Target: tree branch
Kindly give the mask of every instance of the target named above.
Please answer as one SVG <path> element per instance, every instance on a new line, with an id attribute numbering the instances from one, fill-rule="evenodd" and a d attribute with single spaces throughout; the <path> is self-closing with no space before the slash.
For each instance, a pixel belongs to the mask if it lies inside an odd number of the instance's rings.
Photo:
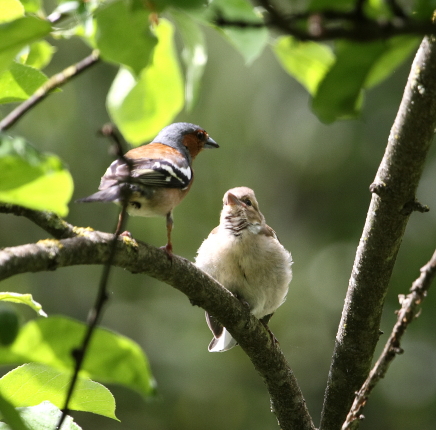
<path id="1" fill-rule="evenodd" d="M 298 384 L 294 375 L 277 343 L 272 340 L 268 331 L 232 294 L 211 277 L 197 268 L 187 260 L 175 255 L 169 260 L 165 251 L 126 237 L 120 237 L 117 241 L 113 264 L 134 273 L 146 274 L 167 283 L 185 294 L 193 304 L 201 307 L 216 317 L 230 332 L 248 355 L 254 366 L 265 382 L 271 397 L 272 407 L 283 430 L 315 430 Z M 0 281 L 20 273 L 45 271 L 73 265 L 92 264 L 106 264 L 110 255 L 113 235 L 96 231 L 74 228 L 78 233 L 77 237 L 60 240 L 45 240 L 35 243 L 0 250 Z"/>
<path id="2" fill-rule="evenodd" d="M 99 50 L 94 50 L 90 55 L 79 62 L 66 68 L 61 72 L 53 76 L 46 82 L 28 99 L 22 103 L 5 117 L 0 123 L 0 131 L 3 131 L 11 127 L 17 121 L 28 111 L 49 95 L 51 91 L 63 85 L 73 77 L 78 75 L 91 66 L 99 61 Z"/>
<path id="3" fill-rule="evenodd" d="M 400 346 L 400 341 L 408 326 L 417 316 L 419 312 L 417 310 L 426 296 L 428 290 L 436 275 L 436 250 L 431 259 L 426 265 L 421 268 L 421 275 L 413 284 L 407 297 L 400 295 L 399 300 L 402 307 L 397 313 L 397 321 L 380 357 L 371 371 L 370 374 L 355 397 L 353 404 L 345 422 L 342 427 L 342 430 L 350 430 L 358 428 L 358 420 L 362 419 L 361 412 L 366 403 L 371 392 L 380 379 L 384 377 L 391 362 L 393 361 L 397 354 L 404 352 Z"/>
<path id="4" fill-rule="evenodd" d="M 269 0 L 257 0 L 266 13 L 263 22 L 225 19 L 218 9 L 214 20 L 215 24 L 222 27 L 255 28 L 267 27 L 276 29 L 283 33 L 288 34 L 302 41 L 321 41 L 343 39 L 364 42 L 387 39 L 397 36 L 404 35 L 420 36 L 436 34 L 436 27 L 431 21 L 431 17 L 426 20 L 417 20 L 412 16 L 408 17 L 394 0 L 389 0 L 388 5 L 394 17 L 389 20 L 379 20 L 368 17 L 363 12 L 363 4 L 365 0 L 358 0 L 354 9 L 350 11 L 343 11 L 331 9 L 311 10 L 305 12 L 289 14 L 280 10 Z"/>
<path id="5" fill-rule="evenodd" d="M 337 336 L 325 394 L 320 430 L 339 429 L 344 421 L 352 403 L 355 391 L 359 389 L 369 373 L 371 362 L 379 336 L 379 326 L 384 300 L 395 261 L 410 214 L 411 202 L 415 202 L 415 195 L 436 125 L 436 46 L 434 38 L 424 38 L 415 58 L 399 110 L 390 134 L 386 151 L 371 189 L 373 194 L 362 236 L 357 251 Z"/>
<path id="6" fill-rule="evenodd" d="M 39 211 L 30 209 L 17 205 L 4 203 L 0 203 L 0 213 L 6 213 L 13 214 L 17 216 L 24 216 L 30 220 L 57 239 L 71 238 L 77 236 L 78 232 L 74 226 L 68 223 L 53 212 L 47 211 Z"/>

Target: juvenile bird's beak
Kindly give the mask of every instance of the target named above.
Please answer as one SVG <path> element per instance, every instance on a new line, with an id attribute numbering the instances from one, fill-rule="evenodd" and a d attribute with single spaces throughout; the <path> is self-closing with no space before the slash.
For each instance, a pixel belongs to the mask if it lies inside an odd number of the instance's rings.
<path id="1" fill-rule="evenodd" d="M 219 148 L 219 145 L 211 138 L 209 136 L 204 146 L 204 148 Z"/>
<path id="2" fill-rule="evenodd" d="M 236 205 L 241 206 L 243 205 L 241 201 L 233 194 L 229 192 L 227 195 L 225 204 L 228 205 L 232 206 Z"/>

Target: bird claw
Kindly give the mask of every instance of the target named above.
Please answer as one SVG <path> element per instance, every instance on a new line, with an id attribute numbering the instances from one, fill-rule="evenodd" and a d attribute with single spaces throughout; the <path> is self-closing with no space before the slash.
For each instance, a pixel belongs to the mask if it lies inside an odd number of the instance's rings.
<path id="1" fill-rule="evenodd" d="M 129 231 L 125 231 L 121 233 L 120 233 L 119 237 L 126 237 L 132 239 L 133 239 L 132 235 Z"/>
<path id="2" fill-rule="evenodd" d="M 172 245 L 171 243 L 167 243 L 166 245 L 159 248 L 160 249 L 164 251 L 165 251 L 167 257 L 171 262 L 173 258 L 174 253 L 173 255 Z"/>

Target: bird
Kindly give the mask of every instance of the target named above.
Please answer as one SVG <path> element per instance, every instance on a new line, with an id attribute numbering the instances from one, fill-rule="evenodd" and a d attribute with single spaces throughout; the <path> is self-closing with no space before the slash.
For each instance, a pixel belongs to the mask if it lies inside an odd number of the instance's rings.
<path id="1" fill-rule="evenodd" d="M 120 205 L 127 198 L 126 210 L 129 215 L 148 217 L 162 216 L 166 217 L 167 243 L 163 248 L 171 257 L 173 249 L 171 238 L 173 223 L 173 210 L 183 199 L 191 188 L 194 177 L 192 163 L 196 156 L 205 148 L 220 148 L 204 129 L 197 125 L 185 122 L 178 122 L 164 127 L 150 143 L 130 150 L 123 156 L 114 161 L 108 168 L 102 178 L 97 192 L 89 196 L 75 201 L 80 203 L 97 202 L 114 202 Z"/>
<path id="2" fill-rule="evenodd" d="M 262 322 L 268 330 L 267 324 L 273 313 L 285 300 L 288 290 L 288 286 L 292 279 L 292 256 L 279 241 L 274 230 L 266 224 L 265 218 L 261 212 L 253 190 L 247 187 L 237 187 L 229 190 L 224 194 L 223 203 L 223 208 L 220 215 L 220 224 L 214 228 L 198 249 L 195 261 L 196 266 L 213 277 L 241 301 L 249 306 L 250 312 Z M 224 352 L 234 347 L 238 343 L 215 317 L 206 312 L 206 321 L 214 336 L 208 347 L 209 352 Z"/>

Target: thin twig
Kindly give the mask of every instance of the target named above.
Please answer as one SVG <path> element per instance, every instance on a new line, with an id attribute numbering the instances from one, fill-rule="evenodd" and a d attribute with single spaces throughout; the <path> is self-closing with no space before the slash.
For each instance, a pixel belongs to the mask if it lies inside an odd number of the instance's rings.
<path id="1" fill-rule="evenodd" d="M 53 90 L 65 84 L 72 78 L 79 75 L 82 72 L 99 61 L 99 50 L 94 50 L 90 55 L 79 62 L 66 68 L 61 72 L 53 76 L 37 90 L 34 94 L 6 116 L 0 123 L 0 131 L 6 130 L 12 126 L 17 121 L 28 111 L 44 99 Z"/>
<path id="2" fill-rule="evenodd" d="M 110 244 L 110 251 L 109 256 L 104 266 L 95 303 L 89 313 L 87 321 L 87 328 L 80 347 L 73 350 L 72 354 L 75 361 L 75 367 L 68 389 L 62 413 L 56 429 L 60 429 L 69 412 L 69 404 L 73 394 L 77 379 L 93 334 L 101 318 L 104 306 L 109 297 L 107 287 L 110 273 L 116 252 L 118 239 L 124 227 L 126 221 L 127 207 L 130 194 L 130 190 L 126 187 L 122 187 L 122 209 L 115 229 L 115 233 Z M 125 162 L 129 170 L 129 179 L 131 172 L 132 166 L 130 161 L 124 155 L 120 139 L 115 128 L 107 125 L 101 129 L 103 135 L 111 137 L 113 141 L 117 157 Z"/>
<path id="3" fill-rule="evenodd" d="M 411 35 L 420 36 L 436 34 L 436 26 L 429 20 L 417 21 L 407 16 L 394 0 L 389 0 L 389 5 L 395 18 L 387 21 L 381 21 L 367 17 L 363 12 L 363 6 L 366 0 L 358 0 L 353 11 L 342 11 L 325 9 L 316 11 L 312 10 L 300 13 L 288 14 L 280 10 L 269 0 L 257 0 L 265 11 L 264 22 L 258 22 L 226 19 L 218 10 L 215 20 L 215 24 L 221 27 L 233 27 L 245 29 L 267 27 L 274 28 L 284 33 L 303 41 L 323 41 L 341 39 L 366 42 L 371 41 L 388 39 L 400 35 Z"/>
<path id="4" fill-rule="evenodd" d="M 418 315 L 418 308 L 426 296 L 428 290 L 432 282 L 436 276 L 436 250 L 431 259 L 426 265 L 421 268 L 421 276 L 415 280 L 410 290 L 412 292 L 406 296 L 402 295 L 398 296 L 402 307 L 397 313 L 397 321 L 380 357 L 371 371 L 368 377 L 357 394 L 346 420 L 342 426 L 342 430 L 351 430 L 357 428 L 358 422 L 362 419 L 361 412 L 366 403 L 371 392 L 380 379 L 384 377 L 391 362 L 393 361 L 397 354 L 404 352 L 400 346 L 400 341 L 408 326 Z"/>

